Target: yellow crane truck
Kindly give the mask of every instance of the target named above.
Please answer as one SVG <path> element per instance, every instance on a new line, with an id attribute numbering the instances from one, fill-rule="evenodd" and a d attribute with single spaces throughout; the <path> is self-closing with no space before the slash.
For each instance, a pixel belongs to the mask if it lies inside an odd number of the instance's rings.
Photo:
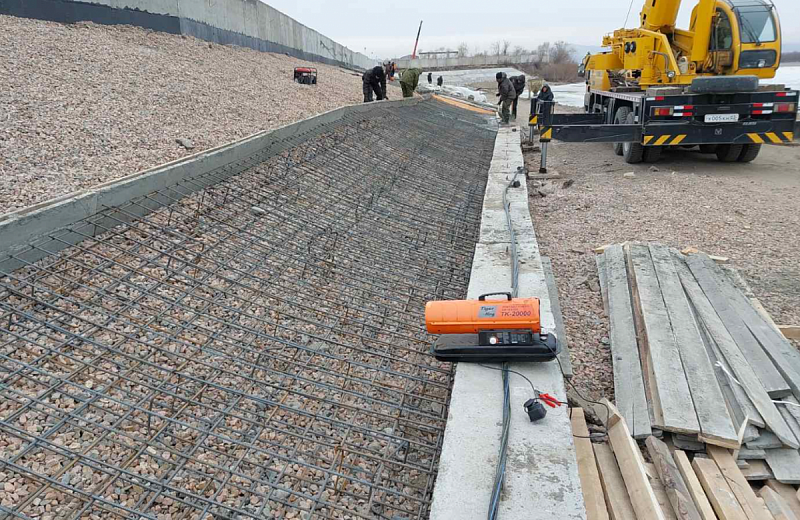
<path id="1" fill-rule="evenodd" d="M 781 61 L 781 32 L 777 10 L 770 0 L 700 0 L 692 12 L 690 29 L 686 30 L 675 28 L 681 0 L 645 0 L 638 28 L 617 30 L 604 37 L 603 44 L 609 51 L 585 56 L 578 73 L 586 78 L 585 114 L 553 114 L 553 103 L 543 103 L 531 117 L 531 124 L 539 126 L 544 150 L 549 139 L 573 142 L 613 142 L 614 151 L 629 163 L 656 162 L 666 147 L 700 147 L 703 152 L 715 153 L 722 162 L 751 162 L 759 153 L 762 145 L 792 142 L 797 128 L 798 92 L 779 85 L 760 85 L 760 80 L 774 78 Z"/>

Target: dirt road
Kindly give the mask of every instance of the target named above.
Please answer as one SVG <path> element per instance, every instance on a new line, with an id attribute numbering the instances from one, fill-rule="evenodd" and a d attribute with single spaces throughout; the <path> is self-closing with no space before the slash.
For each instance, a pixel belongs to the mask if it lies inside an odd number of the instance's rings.
<path id="1" fill-rule="evenodd" d="M 613 153 L 610 144 L 575 144 L 552 142 L 550 148 L 550 171 L 560 172 L 561 178 L 543 185 L 544 198 L 537 193 L 539 186 L 529 183 L 531 210 L 542 253 L 551 258 L 558 283 L 575 369 L 575 383 L 597 396 L 613 396 L 613 386 L 607 324 L 598 287 L 593 249 L 604 244 L 628 241 L 656 241 L 679 248 L 692 246 L 712 254 L 730 257 L 732 263 L 744 276 L 776 321 L 781 324 L 800 324 L 800 150 L 800 146 L 764 147 L 760 156 L 751 165 L 718 163 L 715 156 L 692 151 L 667 152 L 657 164 L 629 165 Z M 531 172 L 538 169 L 539 153 L 525 154 Z"/>

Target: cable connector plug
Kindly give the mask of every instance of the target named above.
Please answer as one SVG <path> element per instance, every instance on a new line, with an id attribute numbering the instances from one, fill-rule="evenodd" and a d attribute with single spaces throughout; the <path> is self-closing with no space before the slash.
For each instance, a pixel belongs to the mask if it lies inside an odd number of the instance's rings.
<path id="1" fill-rule="evenodd" d="M 536 422 L 546 417 L 547 412 L 543 405 L 538 399 L 532 398 L 524 403 L 524 408 L 529 417 L 531 422 Z"/>

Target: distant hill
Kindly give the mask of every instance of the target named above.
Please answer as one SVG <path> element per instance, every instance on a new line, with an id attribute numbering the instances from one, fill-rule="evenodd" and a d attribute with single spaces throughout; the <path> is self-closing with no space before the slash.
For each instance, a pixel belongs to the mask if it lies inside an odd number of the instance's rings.
<path id="1" fill-rule="evenodd" d="M 782 45 L 782 51 L 785 52 L 800 52 L 800 43 L 785 43 L 785 41 Z"/>

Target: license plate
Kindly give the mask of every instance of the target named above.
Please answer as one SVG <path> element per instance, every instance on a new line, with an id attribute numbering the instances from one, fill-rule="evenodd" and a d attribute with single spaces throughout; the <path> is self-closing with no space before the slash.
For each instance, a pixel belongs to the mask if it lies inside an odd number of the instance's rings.
<path id="1" fill-rule="evenodd" d="M 737 122 L 739 119 L 739 114 L 706 114 L 705 117 L 705 122 L 708 123 Z"/>

